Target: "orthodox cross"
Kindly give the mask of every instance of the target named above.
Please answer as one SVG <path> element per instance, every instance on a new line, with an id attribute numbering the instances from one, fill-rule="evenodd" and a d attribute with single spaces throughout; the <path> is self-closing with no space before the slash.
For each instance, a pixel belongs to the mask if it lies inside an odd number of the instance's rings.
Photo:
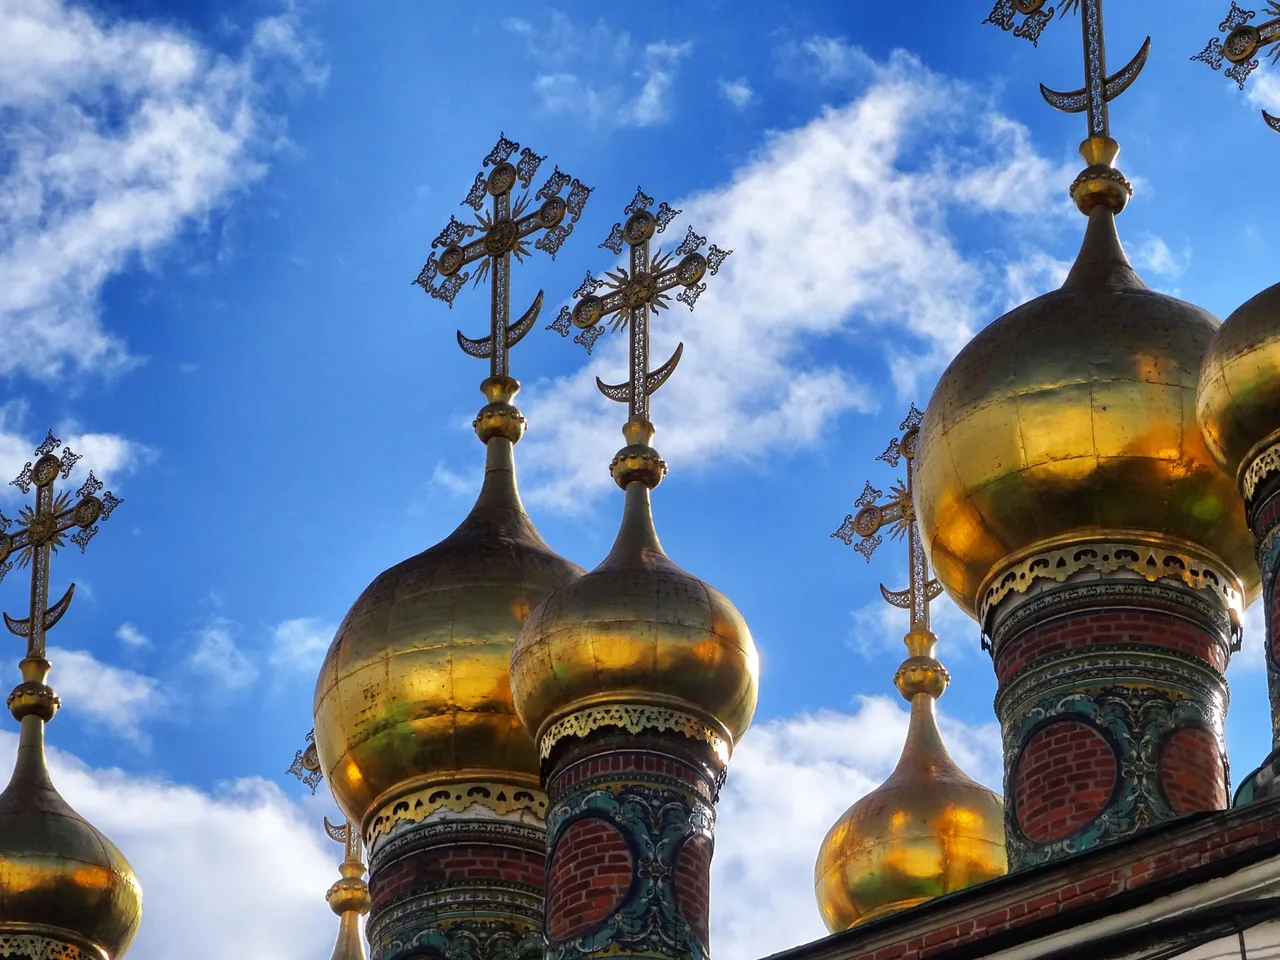
<path id="1" fill-rule="evenodd" d="M 1085 68 L 1085 87 L 1069 92 L 1055 91 L 1041 84 L 1042 97 L 1053 107 L 1067 113 L 1087 113 L 1090 137 L 1110 138 L 1108 104 L 1128 88 L 1144 67 L 1149 53 L 1150 37 L 1145 40 L 1140 50 L 1124 68 L 1111 76 L 1107 76 L 1102 9 L 1102 0 L 1062 0 L 1058 16 L 1063 17 L 1068 11 L 1079 10 L 1082 22 Z M 991 13 L 983 23 L 992 23 L 1036 45 L 1044 28 L 1053 18 L 1056 8 L 1046 5 L 1047 0 L 997 0 Z"/>
<path id="2" fill-rule="evenodd" d="M 305 736 L 306 746 L 296 751 L 293 761 L 286 773 L 295 776 L 315 794 L 318 786 L 323 780 L 323 774 L 320 768 L 317 748 L 315 742 L 314 729 Z"/>
<path id="3" fill-rule="evenodd" d="M 475 272 L 475 286 L 488 277 L 491 281 L 491 326 L 489 336 L 474 340 L 457 331 L 458 344 L 469 356 L 490 360 L 490 377 L 508 377 L 508 353 L 534 325 L 543 302 L 542 291 L 518 321 L 509 324 L 511 257 L 521 262 L 529 252 L 528 238 L 542 231 L 532 245 L 554 257 L 582 214 L 591 189 L 556 168 L 532 198 L 542 203 L 533 210 L 527 191 L 544 158 L 502 136 L 484 160 L 481 169 L 462 204 L 473 209 L 476 223 L 465 223 L 453 217 L 431 244 L 433 249 L 415 282 L 428 294 L 452 306 L 455 296 L 472 275 L 462 269 L 477 261 L 482 261 Z M 484 212 L 485 197 L 492 197 L 492 209 Z M 517 182 L 526 191 L 513 200 Z M 515 164 L 509 160 L 519 150 Z M 559 196 L 568 187 L 567 196 Z"/>
<path id="4" fill-rule="evenodd" d="M 1239 88 L 1243 89 L 1246 81 L 1259 64 L 1254 54 L 1269 47 L 1272 63 L 1280 62 L 1280 3 L 1268 1 L 1266 11 L 1273 19 L 1254 25 L 1249 23 L 1256 15 L 1255 11 L 1242 9 L 1233 1 L 1228 13 L 1218 26 L 1219 32 L 1227 34 L 1225 42 L 1213 37 L 1201 52 L 1193 56 L 1192 60 L 1206 63 L 1216 71 L 1222 67 L 1224 60 L 1231 64 L 1224 74 L 1236 82 Z M 1280 133 L 1280 118 L 1262 110 L 1263 118 L 1272 129 Z"/>
<path id="5" fill-rule="evenodd" d="M 44 660 L 47 631 L 53 628 L 65 613 L 72 599 L 75 587 L 73 582 L 57 603 L 48 606 L 51 556 L 69 540 L 83 551 L 98 530 L 97 522 L 106 520 L 123 501 L 108 491 L 98 496 L 104 485 L 91 472 L 76 493 L 74 502 L 69 491 L 55 492 L 57 478 L 67 479 L 80 457 L 62 444 L 50 431 L 45 440 L 34 452 L 37 460 L 26 463 L 18 477 L 9 483 L 28 495 L 35 487 L 35 505 L 22 507 L 18 521 L 19 526 L 11 532 L 14 522 L 0 513 L 0 580 L 16 565 L 31 568 L 30 613 L 25 619 L 16 619 L 3 613 L 5 623 L 12 634 L 27 639 L 27 658 Z"/>
<path id="6" fill-rule="evenodd" d="M 656 370 L 649 370 L 649 314 L 670 307 L 669 292 L 677 286 L 684 288 L 674 297 L 692 310 L 707 285 L 700 280 L 708 273 L 715 276 L 725 259 L 733 252 L 710 245 L 705 255 L 698 251 L 708 242 L 690 227 L 682 243 L 671 252 L 651 251 L 651 239 L 662 232 L 682 212 L 663 202 L 650 212 L 655 200 L 638 188 L 635 197 L 624 209 L 629 219 L 614 224 L 608 237 L 599 246 L 620 257 L 624 243 L 630 248 L 630 269 L 620 267 L 597 280 L 590 271 L 573 296 L 578 301 L 573 308 L 563 307 L 556 321 L 548 326 L 566 337 L 574 326 L 583 331 L 573 339 L 590 353 L 595 342 L 606 332 L 603 321 L 612 316 L 612 330 L 629 324 L 631 337 L 630 378 L 626 383 L 610 385 L 597 378 L 597 387 L 607 398 L 629 404 L 629 420 L 648 423 L 648 398 L 672 375 L 683 353 L 682 342 L 670 358 Z M 602 297 L 595 294 L 602 286 L 608 289 Z"/>
<path id="7" fill-rule="evenodd" d="M 345 862 L 360 862 L 361 854 L 361 841 L 359 833 L 348 820 L 340 826 L 333 825 L 326 816 L 324 820 L 324 825 L 327 835 L 333 840 L 344 845 Z"/>
<path id="8" fill-rule="evenodd" d="M 868 561 L 882 541 L 880 531 L 889 526 L 892 539 L 908 538 L 909 586 L 903 591 L 890 591 L 881 583 L 880 588 L 883 598 L 893 605 L 910 611 L 912 632 L 929 631 L 929 603 L 942 592 L 939 580 L 930 578 L 913 503 L 914 461 L 922 414 L 913 404 L 899 428 L 904 433 L 892 440 L 886 450 L 877 458 L 895 468 L 905 459 L 905 483 L 897 481 L 891 489 L 889 498 L 882 501 L 883 493 L 868 482 L 855 502 L 858 513 L 847 515 L 840 527 L 830 536 L 853 546 Z M 855 535 L 861 539 L 853 544 Z"/>

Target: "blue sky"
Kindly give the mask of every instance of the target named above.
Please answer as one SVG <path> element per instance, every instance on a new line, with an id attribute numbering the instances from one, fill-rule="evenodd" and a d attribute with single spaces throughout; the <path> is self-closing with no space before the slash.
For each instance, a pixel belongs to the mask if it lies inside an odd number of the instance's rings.
<path id="1" fill-rule="evenodd" d="M 375 573 L 443 538 L 471 506 L 483 452 L 469 429 L 487 367 L 457 350 L 453 331 L 486 332 L 487 294 L 466 289 L 451 312 L 409 284 L 501 130 L 596 188 L 584 216 L 554 262 L 541 253 L 513 273 L 515 310 L 546 289 L 548 321 L 584 276 L 613 265 L 599 243 L 637 187 L 685 209 L 684 222 L 735 252 L 692 314 L 671 311 L 654 321 L 655 355 L 684 340 L 685 361 L 652 403 L 657 445 L 673 468 L 654 501 L 669 555 L 734 598 L 752 627 L 764 661 L 758 724 L 739 752 L 722 810 L 715 899 L 717 952 L 736 958 L 819 934 L 808 874 L 824 827 L 892 767 L 905 725 L 890 686 L 906 622 L 880 602 L 877 584 L 904 586 L 905 556 L 889 542 L 870 565 L 830 537 L 867 478 L 883 490 L 896 475 L 874 458 L 962 343 L 1010 306 L 1057 284 L 1084 225 L 1065 197 L 1085 123 L 1044 106 L 1036 84 L 1074 88 L 1082 71 L 1078 19 L 1052 23 L 1038 49 L 982 23 L 986 4 L 647 4 L 641 16 L 593 4 L 293 3 L 73 3 L 66 0 L 0 0 L 0 373 L 0 467 L 15 473 L 50 424 L 128 501 L 84 555 L 60 555 L 53 587 L 80 584 L 71 612 L 50 638 L 64 710 L 51 730 L 67 795 L 135 859 L 150 898 L 136 957 L 164 958 L 183 930 L 206 929 L 210 958 L 251 941 L 262 957 L 300 957 L 324 948 L 333 931 L 321 898 L 341 851 L 326 849 L 315 828 L 327 807 L 281 775 L 309 726 L 314 675 L 335 624 Z M 1107 9 L 1113 70 L 1154 30 L 1150 65 L 1111 112 L 1122 167 L 1139 192 L 1119 225 L 1146 282 L 1224 315 L 1275 278 L 1276 228 L 1262 197 L 1280 150 L 1256 109 L 1280 110 L 1280 89 L 1264 66 L 1246 94 L 1188 57 L 1204 46 L 1225 9 L 1189 1 Z M 539 327 L 512 354 L 530 432 L 517 451 L 526 501 L 543 535 L 561 553 L 589 567 L 608 551 L 621 505 L 605 471 L 624 415 L 595 393 L 594 374 L 616 383 L 626 366 L 616 337 L 599 343 L 593 357 Z M 934 615 L 954 684 L 943 702 L 951 744 L 976 776 L 999 778 L 991 669 L 974 624 L 944 604 Z M 1233 668 L 1229 744 L 1236 780 L 1267 752 L 1268 722 L 1256 627 Z M 240 857 L 275 879 L 237 904 L 236 935 L 200 902 Z M 21 616 L 26 593 L 18 573 L 0 588 L 4 609 Z"/>

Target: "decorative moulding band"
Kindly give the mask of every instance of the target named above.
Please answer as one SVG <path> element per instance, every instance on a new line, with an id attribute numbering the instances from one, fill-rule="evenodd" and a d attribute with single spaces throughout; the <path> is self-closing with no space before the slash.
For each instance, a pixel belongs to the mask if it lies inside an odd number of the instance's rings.
<path id="1" fill-rule="evenodd" d="M 371 846 L 377 838 L 388 833 L 401 821 L 420 823 L 438 810 L 444 809 L 461 814 L 477 804 L 504 816 L 524 810 L 544 820 L 547 812 L 547 796 L 543 791 L 522 786 L 496 782 L 462 782 L 451 784 L 427 786 L 400 797 L 379 810 L 369 822 L 365 838 L 366 846 Z"/>
<path id="2" fill-rule="evenodd" d="M 722 764 L 728 765 L 732 747 L 729 737 L 702 719 L 686 713 L 665 707 L 622 704 L 600 704 L 570 713 L 549 725 L 540 739 L 540 755 L 543 760 L 547 759 L 558 742 L 568 737 L 584 738 L 594 731 L 607 728 L 621 728 L 633 734 L 649 731 L 678 733 L 708 744 Z"/>
<path id="3" fill-rule="evenodd" d="M 1239 580 L 1225 565 L 1198 552 L 1188 549 L 1189 545 L 1117 539 L 1078 541 L 1060 547 L 1044 549 L 1024 555 L 992 575 L 984 586 L 979 607 L 979 622 L 988 626 L 990 613 L 1011 594 L 1026 592 L 1035 582 L 1047 580 L 1063 582 L 1076 573 L 1088 570 L 1104 573 L 1127 571 L 1140 575 L 1149 582 L 1170 578 L 1180 580 L 1189 588 L 1209 592 L 1239 615 L 1243 608 L 1243 587 Z"/>
<path id="4" fill-rule="evenodd" d="M 1273 433 L 1250 451 L 1243 462 L 1246 466 L 1240 476 L 1239 484 L 1244 500 L 1250 501 L 1261 482 L 1273 473 L 1280 472 L 1280 434 Z"/>
<path id="5" fill-rule="evenodd" d="M 74 945 L 65 942 L 34 934 L 12 934 L 0 933 L 0 957 L 10 957 L 34 960 L 100 960 L 102 955 L 91 954 Z"/>

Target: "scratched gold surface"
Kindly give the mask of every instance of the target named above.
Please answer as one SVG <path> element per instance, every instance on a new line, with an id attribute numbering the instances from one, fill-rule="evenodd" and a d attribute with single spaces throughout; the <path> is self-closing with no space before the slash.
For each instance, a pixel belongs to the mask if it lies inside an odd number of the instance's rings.
<path id="1" fill-rule="evenodd" d="M 1064 286 L 1018 307 L 980 332 L 949 365 L 930 400 L 921 429 L 916 496 L 926 547 L 938 577 L 961 606 L 975 616 L 980 588 L 1006 557 L 1054 537 L 1093 536 L 1116 529 L 1170 535 L 1205 547 L 1243 580 L 1250 596 L 1257 592 L 1258 575 L 1235 481 L 1216 464 L 1197 427 L 1195 395 L 1201 361 L 1219 324 L 1212 315 L 1197 307 L 1145 288 L 1124 257 L 1110 212 L 1100 206 L 1092 212 L 1079 257 Z"/>
<path id="2" fill-rule="evenodd" d="M 358 599 L 338 629 L 317 681 L 314 709 L 316 743 L 324 773 L 341 808 L 358 825 L 373 805 L 436 779 L 511 779 L 537 786 L 538 756 L 513 707 L 509 671 L 512 642 L 529 612 L 555 588 L 581 574 L 580 568 L 551 551 L 525 515 L 516 487 L 512 443 L 499 436 L 487 442 L 485 482 L 475 507 L 455 532 L 439 544 L 381 573 Z"/>
<path id="3" fill-rule="evenodd" d="M 623 521 L 611 553 L 596 569 L 551 595 L 529 618 L 516 641 L 511 670 L 516 705 L 528 729 L 539 735 L 552 721 L 581 707 L 603 703 L 636 703 L 670 707 L 717 722 L 736 743 L 749 725 L 756 706 L 759 662 L 749 627 L 726 596 L 678 567 L 664 554 L 654 529 L 648 489 L 641 481 L 627 485 Z"/>
<path id="4" fill-rule="evenodd" d="M 1208 447 L 1229 475 L 1235 478 L 1251 449 L 1269 439 L 1280 427 L 1280 285 L 1275 285 L 1260 293 L 1241 306 L 1227 319 L 1210 344 L 1201 372 L 1197 397 L 1197 416 Z"/>

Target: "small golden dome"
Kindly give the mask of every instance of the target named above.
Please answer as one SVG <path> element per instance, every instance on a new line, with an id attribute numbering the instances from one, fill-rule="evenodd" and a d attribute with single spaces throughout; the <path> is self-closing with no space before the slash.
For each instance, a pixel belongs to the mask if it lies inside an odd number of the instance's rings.
<path id="1" fill-rule="evenodd" d="M 126 953 L 141 920 L 142 898 L 140 884 L 129 863 L 113 843 L 71 808 L 52 785 L 44 758 L 44 720 L 51 718 L 58 702 L 43 682 L 50 665 L 41 658 L 22 661 L 25 681 L 10 699 L 11 708 L 22 724 L 13 778 L 0 796 L 0 934 L 50 940 L 80 949 L 86 960 L 114 960 Z M 29 695 L 46 691 L 39 704 Z"/>
<path id="2" fill-rule="evenodd" d="M 833 933 L 1008 873 L 1003 806 L 1000 796 L 968 777 L 951 758 L 940 736 L 934 713 L 935 698 L 946 688 L 946 670 L 932 657 L 937 637 L 923 631 L 906 636 L 911 657 L 900 666 L 895 682 L 903 696 L 912 702 L 908 733 L 898 766 L 883 784 L 850 807 L 824 837 L 815 867 L 815 890 L 823 921 Z"/>
<path id="3" fill-rule="evenodd" d="M 727 597 L 677 566 L 664 554 L 653 525 L 649 486 L 637 480 L 627 483 L 622 523 L 612 550 L 596 569 L 556 590 L 531 615 L 516 640 L 511 669 L 516 707 L 525 725 L 538 742 L 553 722 L 592 705 L 622 703 L 672 709 L 705 721 L 732 746 L 748 728 L 757 702 L 758 654 L 745 621 Z"/>
<path id="4" fill-rule="evenodd" d="M 1231 314 L 1211 342 L 1201 370 L 1197 398 L 1197 417 L 1208 448 L 1228 475 L 1238 479 L 1240 468 L 1266 445 L 1275 442 L 1277 428 L 1280 424 L 1280 285 L 1275 285 L 1255 296 Z"/>
<path id="5" fill-rule="evenodd" d="M 357 600 L 341 624 L 320 671 L 314 702 L 315 738 L 323 772 L 341 809 L 358 825 L 372 809 L 428 783 L 494 779 L 538 786 L 538 756 L 513 707 L 509 671 L 512 643 L 528 613 L 554 589 L 582 574 L 582 569 L 551 551 L 525 514 L 516 485 L 511 433 L 486 428 L 493 418 L 492 402 L 477 420 L 477 431 L 488 434 L 485 477 L 478 501 L 461 525 L 446 540 L 380 574 Z M 511 379 L 497 405 L 502 406 L 516 392 Z"/>
<path id="6" fill-rule="evenodd" d="M 948 366 L 932 395 L 921 429 L 916 499 L 927 548 L 939 579 L 960 605 L 976 616 L 985 582 L 1009 558 L 1045 542 L 1119 533 L 1188 542 L 1218 558 L 1254 592 L 1258 577 L 1240 497 L 1207 448 L 1195 420 L 1195 391 L 1202 359 L 1219 323 L 1198 307 L 1148 289 L 1132 269 L 1119 242 L 1110 208 L 1094 206 L 1079 255 L 1063 287 L 1019 306 L 980 332 Z"/>

